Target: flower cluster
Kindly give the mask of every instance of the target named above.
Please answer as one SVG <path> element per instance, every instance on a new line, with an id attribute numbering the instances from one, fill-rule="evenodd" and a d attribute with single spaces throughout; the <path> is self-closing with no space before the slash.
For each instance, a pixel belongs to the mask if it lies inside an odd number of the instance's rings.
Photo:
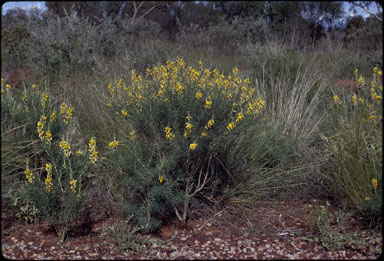
<path id="1" fill-rule="evenodd" d="M 94 164 L 97 160 L 98 152 L 96 150 L 96 142 L 95 138 L 92 137 L 89 142 L 88 148 L 89 146 L 88 150 L 90 154 L 89 159 L 92 164 Z"/>
<path id="2" fill-rule="evenodd" d="M 215 122 L 213 117 L 212 119 L 210 119 L 206 125 L 205 126 L 205 127 L 207 130 L 211 128 L 214 124 Z"/>
<path id="3" fill-rule="evenodd" d="M 46 165 L 47 177 L 48 178 L 46 178 L 44 183 L 45 183 L 46 190 L 49 192 L 51 192 L 53 188 L 52 177 L 52 166 L 53 168 L 52 164 L 48 163 Z"/>
<path id="4" fill-rule="evenodd" d="M 32 183 L 34 179 L 34 176 L 32 171 L 27 168 L 24 172 L 25 175 L 27 180 L 28 180 L 29 183 Z"/>
<path id="5" fill-rule="evenodd" d="M 189 150 L 191 151 L 195 150 L 197 146 L 197 143 L 192 143 L 191 145 L 190 143 Z"/>
<path id="6" fill-rule="evenodd" d="M 135 131 L 131 131 L 130 134 L 131 141 L 132 140 L 136 140 L 137 139 L 136 132 Z"/>
<path id="7" fill-rule="evenodd" d="M 70 182 L 70 190 L 75 193 L 76 192 L 77 184 L 77 180 L 73 180 L 73 178 Z"/>
<path id="8" fill-rule="evenodd" d="M 41 107 L 44 108 L 45 108 L 46 103 L 48 100 L 48 95 L 44 93 L 42 93 L 41 103 Z"/>
<path id="9" fill-rule="evenodd" d="M 46 123 L 47 125 L 47 120 L 46 116 L 41 116 L 40 120 L 37 123 L 37 130 L 39 137 L 43 142 L 44 139 L 44 127 Z"/>
<path id="10" fill-rule="evenodd" d="M 118 147 L 119 143 L 119 141 L 113 140 L 114 141 L 110 142 L 108 146 L 111 148 L 115 148 Z"/>
<path id="11" fill-rule="evenodd" d="M 188 115 L 186 118 L 187 120 L 185 129 L 184 133 L 184 137 L 187 138 L 190 136 L 192 129 L 193 125 L 190 122 L 190 121 L 192 118 L 192 117 Z"/>
<path id="12" fill-rule="evenodd" d="M 171 128 L 168 126 L 164 128 L 166 129 L 164 130 L 166 138 L 167 139 L 170 141 L 172 141 L 175 137 L 175 135 L 171 132 Z"/>
<path id="13" fill-rule="evenodd" d="M 50 131 L 46 131 L 45 133 L 45 137 L 44 137 L 46 140 L 46 144 L 51 144 L 52 138 L 52 133 Z"/>
<path id="14" fill-rule="evenodd" d="M 59 146 L 63 149 L 64 155 L 67 157 L 71 156 L 72 152 L 71 151 L 71 147 L 67 141 L 63 140 L 59 142 Z"/>
<path id="15" fill-rule="evenodd" d="M 371 181 L 372 185 L 372 186 L 376 191 L 378 184 L 378 183 L 376 179 L 374 177 Z"/>

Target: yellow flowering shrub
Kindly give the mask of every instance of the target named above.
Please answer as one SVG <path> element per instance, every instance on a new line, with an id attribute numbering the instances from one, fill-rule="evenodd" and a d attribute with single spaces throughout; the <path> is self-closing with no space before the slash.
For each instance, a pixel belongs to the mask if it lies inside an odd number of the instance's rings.
<path id="1" fill-rule="evenodd" d="M 231 75 L 225 75 L 216 69 L 205 68 L 202 60 L 195 66 L 189 66 L 183 59 L 179 58 L 147 69 L 143 76 L 132 70 L 129 81 L 119 81 L 119 93 L 114 81 L 107 85 L 104 104 L 117 123 L 124 124 L 124 131 L 115 134 L 120 142 L 118 150 L 108 150 L 107 158 L 111 167 L 120 169 L 127 181 L 124 183 L 142 199 L 134 205 L 140 210 L 132 212 L 137 222 L 148 230 L 154 229 L 160 225 L 162 219 L 172 212 L 184 223 L 189 212 L 182 205 L 189 205 L 195 194 L 194 190 L 202 190 L 208 185 L 207 180 L 212 179 L 215 174 L 211 169 L 218 169 L 221 163 L 217 160 L 221 154 L 226 153 L 225 147 L 228 141 L 245 134 L 248 128 L 260 121 L 265 103 L 263 97 L 259 97 L 248 79 L 243 79 L 238 76 L 238 68 L 233 68 Z M 138 213 L 145 213 L 150 220 L 143 219 Z M 228 176 L 223 175 L 220 182 L 227 182 Z M 113 147 L 117 144 L 110 141 L 109 146 Z M 210 189 L 218 189 L 212 184 Z M 146 194 L 141 192 L 148 190 Z"/>
<path id="2" fill-rule="evenodd" d="M 89 158 L 95 161 L 95 146 L 91 146 L 91 151 L 87 151 L 84 145 L 74 142 L 73 137 L 69 138 L 69 134 L 73 132 L 73 115 L 75 111 L 73 107 L 65 101 L 58 102 L 47 90 L 41 90 L 38 85 L 26 86 L 23 91 L 19 92 L 13 88 L 7 88 L 6 83 L 2 82 L 2 89 L 4 93 L 1 98 L 2 129 L 15 129 L 15 135 L 33 145 L 24 148 L 25 154 L 28 158 L 26 167 L 24 171 L 25 180 L 19 188 L 24 200 L 37 208 L 43 219 L 47 220 L 56 230 L 62 242 L 67 232 L 75 222 L 79 214 L 80 206 L 85 197 L 84 190 L 85 176 L 92 164 Z M 22 128 L 15 128 L 15 126 L 22 126 Z"/>
<path id="3" fill-rule="evenodd" d="M 382 101 L 382 86 L 381 69 L 374 67 L 371 79 L 359 74 L 358 68 L 354 72 L 359 91 L 360 92 L 342 97 L 334 95 L 331 108 L 331 121 L 333 125 L 333 133 L 327 139 L 328 143 L 328 147 L 334 157 L 332 173 L 327 174 L 337 187 L 335 190 L 336 197 L 346 199 L 350 205 L 362 213 L 368 215 L 376 216 L 381 213 L 382 173 L 382 122 L 383 118 Z"/>

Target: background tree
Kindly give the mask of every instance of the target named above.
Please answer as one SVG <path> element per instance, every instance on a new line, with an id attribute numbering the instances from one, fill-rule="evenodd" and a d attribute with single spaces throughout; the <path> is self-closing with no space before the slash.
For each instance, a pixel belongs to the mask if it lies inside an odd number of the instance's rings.
<path id="1" fill-rule="evenodd" d="M 372 16 L 376 19 L 381 22 L 383 22 L 383 4 L 377 1 L 371 2 L 373 1 L 352 1 L 351 4 L 350 11 L 352 11 L 355 13 L 358 8 L 365 10 L 363 11 L 365 12 Z M 373 3 L 376 7 L 378 11 L 379 12 L 375 13 L 369 10 L 370 5 L 372 5 Z"/>

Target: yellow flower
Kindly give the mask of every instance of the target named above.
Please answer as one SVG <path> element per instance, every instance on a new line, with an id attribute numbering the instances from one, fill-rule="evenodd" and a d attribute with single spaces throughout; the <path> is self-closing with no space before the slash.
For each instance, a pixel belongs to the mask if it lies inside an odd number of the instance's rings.
<path id="1" fill-rule="evenodd" d="M 362 76 L 360 76 L 357 81 L 357 84 L 361 86 L 365 85 L 365 78 Z"/>
<path id="2" fill-rule="evenodd" d="M 197 146 L 197 144 L 196 143 L 192 143 L 191 145 L 190 143 L 189 150 L 191 151 L 195 150 Z"/>
<path id="3" fill-rule="evenodd" d="M 373 120 L 379 117 L 375 115 L 371 115 L 367 118 L 370 120 Z"/>
<path id="4" fill-rule="evenodd" d="M 186 138 L 191 134 L 191 130 L 193 126 L 190 122 L 187 122 L 186 125 L 186 129 L 184 133 L 184 137 Z"/>
<path id="5" fill-rule="evenodd" d="M 46 163 L 46 170 L 49 176 L 50 175 L 52 174 L 53 165 L 50 163 Z"/>
<path id="6" fill-rule="evenodd" d="M 373 99 L 376 100 L 381 100 L 382 98 L 382 96 L 376 94 L 378 93 L 374 92 L 373 95 Z"/>
<path id="7" fill-rule="evenodd" d="M 29 183 L 32 183 L 34 179 L 34 176 L 31 170 L 27 169 L 24 171 L 24 175 L 25 174 L 27 180 L 28 180 Z"/>
<path id="8" fill-rule="evenodd" d="M 358 74 L 358 69 L 356 68 L 354 72 L 355 76 L 359 75 Z"/>
<path id="9" fill-rule="evenodd" d="M 52 182 L 52 178 L 53 177 L 49 176 L 45 179 L 45 186 L 47 191 L 50 192 L 52 191 L 53 186 Z"/>
<path id="10" fill-rule="evenodd" d="M 382 71 L 378 71 L 377 74 L 380 78 L 382 75 Z"/>
<path id="11" fill-rule="evenodd" d="M 239 71 L 237 67 L 236 67 L 232 69 L 232 73 L 235 77 Z"/>
<path id="12" fill-rule="evenodd" d="M 364 99 L 363 98 L 359 98 L 359 102 L 362 103 L 364 102 Z"/>
<path id="13" fill-rule="evenodd" d="M 195 96 L 197 98 L 195 99 L 200 99 L 202 97 L 202 93 L 201 92 L 197 92 Z"/>
<path id="14" fill-rule="evenodd" d="M 50 131 L 46 131 L 45 134 L 46 144 L 51 144 L 52 139 L 52 135 Z"/>
<path id="15" fill-rule="evenodd" d="M 125 117 L 127 116 L 127 111 L 125 110 L 121 110 L 122 115 Z"/>
<path id="16" fill-rule="evenodd" d="M 136 140 L 137 137 L 136 136 L 135 131 L 131 131 L 130 134 L 131 141 L 132 140 Z"/>
<path id="17" fill-rule="evenodd" d="M 215 122 L 213 118 L 211 119 L 210 119 L 205 127 L 207 129 L 211 128 L 214 124 Z"/>
<path id="18" fill-rule="evenodd" d="M 336 94 L 333 98 L 335 102 L 341 104 L 341 103 L 339 98 Z"/>
<path id="19" fill-rule="evenodd" d="M 378 183 L 376 179 L 374 177 L 371 181 L 372 185 L 375 190 L 377 189 Z"/>
<path id="20" fill-rule="evenodd" d="M 71 146 L 64 140 L 60 142 L 59 141 L 59 145 L 63 150 L 64 154 L 67 158 L 68 157 L 73 153 L 69 150 L 71 150 Z"/>
<path id="21" fill-rule="evenodd" d="M 111 147 L 118 147 L 119 143 L 120 142 L 115 140 L 111 142 L 110 142 L 108 146 Z"/>
<path id="22" fill-rule="evenodd" d="M 48 95 L 44 93 L 42 93 L 41 103 L 41 107 L 44 108 L 46 103 L 48 99 Z"/>
<path id="23" fill-rule="evenodd" d="M 239 112 L 236 120 L 236 123 L 239 123 L 241 119 L 242 120 L 244 117 L 243 113 L 240 112 L 240 114 Z"/>
<path id="24" fill-rule="evenodd" d="M 66 109 L 66 105 L 64 101 L 61 105 L 60 109 L 60 113 L 63 115 L 64 114 Z"/>
<path id="25" fill-rule="evenodd" d="M 357 105 L 357 99 L 356 94 L 352 96 L 351 101 L 353 105 Z"/>
<path id="26" fill-rule="evenodd" d="M 258 108 L 258 110 L 262 110 L 265 104 L 264 100 L 262 98 L 258 98 L 256 104 Z"/>
<path id="27" fill-rule="evenodd" d="M 166 127 L 165 128 L 165 133 L 166 139 L 170 140 L 171 142 L 175 137 L 175 135 L 171 132 L 171 128 L 168 126 Z"/>
<path id="28" fill-rule="evenodd" d="M 207 132 L 205 132 L 205 131 L 200 134 L 204 137 L 206 137 L 208 135 Z"/>
<path id="29" fill-rule="evenodd" d="M 73 178 L 70 182 L 70 187 L 71 191 L 75 193 L 76 191 L 77 184 L 77 180 L 73 180 Z"/>
<path id="30" fill-rule="evenodd" d="M 206 100 L 205 108 L 210 109 L 212 105 L 212 101 L 211 100 L 207 100 L 211 97 L 207 97 L 209 98 L 207 99 Z"/>
<path id="31" fill-rule="evenodd" d="M 236 123 L 232 122 L 228 124 L 227 129 L 230 131 L 234 128 L 235 124 Z"/>
<path id="32" fill-rule="evenodd" d="M 366 197 L 365 200 L 368 201 L 370 200 L 370 197 Z"/>
<path id="33" fill-rule="evenodd" d="M 98 152 L 96 150 L 96 140 L 92 137 L 89 142 L 88 148 L 89 146 L 88 150 L 90 154 L 89 159 L 92 164 L 94 164 L 97 160 Z"/>
<path id="34" fill-rule="evenodd" d="M 227 98 L 229 101 L 232 97 L 232 94 L 230 92 L 227 96 Z"/>
<path id="35" fill-rule="evenodd" d="M 76 153 L 77 156 L 79 156 L 83 155 L 83 151 L 79 150 L 77 150 Z"/>
<path id="36" fill-rule="evenodd" d="M 52 113 L 50 117 L 51 122 L 55 121 L 56 117 L 56 112 L 55 111 L 53 112 Z"/>
<path id="37" fill-rule="evenodd" d="M 32 86 L 32 89 L 34 89 L 38 86 L 36 84 L 32 84 L 31 88 Z"/>
<path id="38" fill-rule="evenodd" d="M 11 87 L 11 85 L 10 84 L 6 84 L 5 88 L 6 86 L 6 89 L 10 89 Z"/>
<path id="39" fill-rule="evenodd" d="M 73 108 L 69 106 L 67 110 L 66 115 L 63 117 L 65 117 L 64 121 L 67 125 L 68 123 L 71 118 L 73 110 Z"/>
<path id="40" fill-rule="evenodd" d="M 164 177 L 163 176 L 159 176 L 159 178 L 158 178 L 161 185 L 163 183 L 164 179 Z"/>
<path id="41" fill-rule="evenodd" d="M 38 134 L 40 139 L 43 140 L 44 138 L 43 134 L 44 135 L 43 127 L 44 129 L 44 122 L 41 120 L 37 122 L 37 128 Z"/>

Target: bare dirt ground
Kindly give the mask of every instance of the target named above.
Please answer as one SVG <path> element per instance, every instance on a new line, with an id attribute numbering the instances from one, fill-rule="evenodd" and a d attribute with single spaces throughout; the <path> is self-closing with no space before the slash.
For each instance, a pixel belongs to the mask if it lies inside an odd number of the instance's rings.
<path id="1" fill-rule="evenodd" d="M 111 242 L 111 235 L 107 236 L 103 228 L 114 226 L 120 221 L 116 218 L 93 214 L 81 227 L 74 228 L 63 244 L 58 243 L 54 230 L 42 221 L 34 224 L 27 224 L 13 218 L 5 213 L 2 214 L 2 255 L 8 259 L 50 259 L 54 260 L 73 259 L 91 259 L 95 260 L 108 259 L 214 259 L 377 259 L 381 255 L 382 247 L 382 234 L 380 229 L 369 229 L 363 226 L 361 220 L 352 216 L 345 218 L 344 223 L 332 224 L 329 231 L 339 231 L 328 238 L 328 246 L 333 242 L 343 242 L 339 247 L 332 249 L 326 248 L 321 242 L 317 242 L 319 237 L 308 229 L 310 202 L 300 201 L 294 202 L 268 204 L 251 211 L 232 208 L 227 208 L 220 211 L 209 211 L 198 219 L 189 221 L 186 226 L 181 226 L 172 221 L 157 233 L 135 237 L 135 248 L 123 250 L 116 245 L 117 240 Z M 348 235 L 353 235 L 354 240 L 347 240 Z M 120 242 L 120 246 L 130 240 L 126 238 L 124 242 Z M 338 235 L 338 240 L 332 242 L 332 239 Z"/>

